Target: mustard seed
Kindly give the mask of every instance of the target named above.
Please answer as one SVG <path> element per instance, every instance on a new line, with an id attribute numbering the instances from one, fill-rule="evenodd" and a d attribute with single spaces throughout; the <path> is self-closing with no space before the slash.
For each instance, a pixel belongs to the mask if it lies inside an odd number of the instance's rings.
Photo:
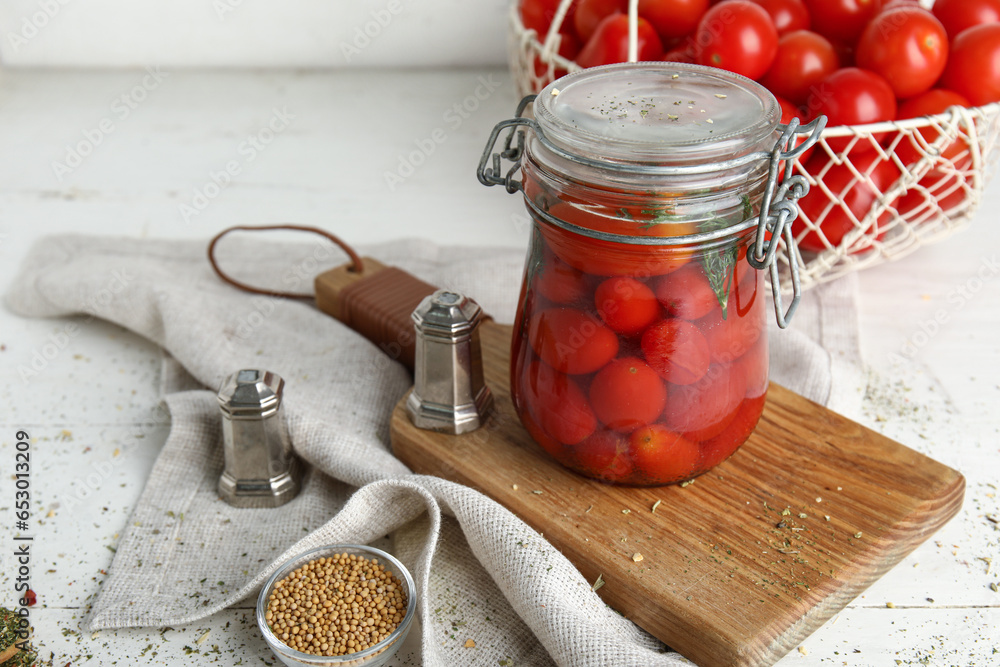
<path id="1" fill-rule="evenodd" d="M 331 557 L 315 559 L 298 568 L 276 584 L 268 599 L 266 618 L 273 633 L 291 648 L 305 653 L 328 656 L 350 654 L 370 648 L 387 637 L 402 622 L 407 604 L 407 599 L 397 578 L 374 559 L 345 554 L 336 554 Z"/>

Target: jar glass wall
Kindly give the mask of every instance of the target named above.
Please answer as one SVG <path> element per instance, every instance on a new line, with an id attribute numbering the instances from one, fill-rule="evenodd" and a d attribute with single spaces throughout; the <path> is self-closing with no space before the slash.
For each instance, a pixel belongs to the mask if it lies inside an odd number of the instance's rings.
<path id="1" fill-rule="evenodd" d="M 768 385 L 767 306 L 764 275 L 747 260 L 751 251 L 760 267 L 758 233 L 771 245 L 773 240 L 758 219 L 770 221 L 779 163 L 788 134 L 779 133 L 777 101 L 764 88 L 746 78 L 716 69 L 676 63 L 643 63 L 606 66 L 571 74 L 543 89 L 533 103 L 534 120 L 515 119 L 496 126 L 490 146 L 502 127 L 528 126 L 533 132 L 519 136 L 517 149 L 511 148 L 512 128 L 503 155 L 518 165 L 500 179 L 500 155 L 486 171 L 487 151 L 480 165 L 480 181 L 522 191 L 533 226 L 512 342 L 511 391 L 516 412 L 533 439 L 560 463 L 589 477 L 617 484 L 662 485 L 690 479 L 721 463 L 748 439 L 762 414 Z M 786 200 L 783 216 L 796 209 Z M 520 167 L 522 181 L 510 180 Z"/>
<path id="2" fill-rule="evenodd" d="M 679 245 L 658 249 L 653 260 L 648 247 L 619 245 L 613 252 L 555 226 L 534 213 L 532 234 L 512 344 L 511 389 L 516 412 L 534 440 L 559 462 L 587 476 L 614 483 L 656 485 L 680 482 L 702 473 L 726 459 L 749 437 L 763 410 L 768 381 L 767 310 L 762 273 L 749 267 L 744 258 L 753 232 L 706 246 Z"/>

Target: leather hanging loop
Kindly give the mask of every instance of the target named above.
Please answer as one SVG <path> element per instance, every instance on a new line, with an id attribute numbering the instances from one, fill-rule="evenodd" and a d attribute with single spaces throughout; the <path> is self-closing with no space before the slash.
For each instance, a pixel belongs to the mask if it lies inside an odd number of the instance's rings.
<path id="1" fill-rule="evenodd" d="M 284 230 L 312 233 L 326 238 L 344 251 L 350 259 L 350 264 L 347 268 L 349 272 L 360 274 L 364 273 L 364 264 L 361 258 L 351 246 L 333 234 L 315 227 L 286 224 L 261 226 L 236 226 L 225 229 L 214 237 L 209 244 L 207 252 L 211 267 L 221 280 L 241 290 L 255 294 L 285 298 L 312 299 L 314 295 L 269 290 L 257 287 L 238 281 L 227 274 L 221 269 L 215 256 L 215 249 L 217 244 L 224 236 L 236 231 L 245 231 L 250 232 Z"/>

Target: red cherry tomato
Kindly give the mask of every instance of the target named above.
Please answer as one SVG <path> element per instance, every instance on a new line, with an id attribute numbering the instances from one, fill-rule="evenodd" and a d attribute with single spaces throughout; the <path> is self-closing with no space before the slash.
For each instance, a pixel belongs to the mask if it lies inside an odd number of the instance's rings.
<path id="1" fill-rule="evenodd" d="M 762 336 L 751 349 L 740 358 L 739 362 L 746 384 L 746 398 L 756 398 L 765 394 L 769 385 L 769 351 L 766 336 Z"/>
<path id="2" fill-rule="evenodd" d="M 613 361 L 596 374 L 591 384 L 589 394 L 591 405 L 598 419 L 609 428 L 620 431 L 630 432 L 636 428 L 653 422 L 663 412 L 667 398 L 667 390 L 659 375 L 642 360 L 634 357 L 627 357 Z"/>
<path id="3" fill-rule="evenodd" d="M 572 453 L 579 466 L 585 474 L 613 483 L 627 481 L 633 472 L 633 466 L 629 452 L 628 442 L 623 436 L 614 432 L 601 431 L 584 440 L 573 448 Z"/>
<path id="4" fill-rule="evenodd" d="M 809 173 L 822 179 L 824 187 L 813 187 L 806 196 L 799 200 L 800 212 L 814 223 L 821 220 L 820 228 L 831 247 L 839 246 L 847 234 L 863 221 L 877 201 L 879 193 L 870 185 L 885 193 L 900 176 L 899 168 L 890 160 L 883 160 L 876 152 L 850 157 L 853 168 L 846 163 L 838 165 L 830 162 L 826 155 L 818 154 L 805 166 Z M 798 239 L 799 247 L 805 250 L 821 251 L 828 247 L 816 232 L 811 230 L 803 236 L 799 234 L 807 227 L 800 217 L 793 225 L 793 231 Z M 886 234 L 885 226 L 892 214 L 886 210 L 856 243 L 866 247 L 873 240 L 881 240 Z"/>
<path id="5" fill-rule="evenodd" d="M 953 39 L 965 30 L 976 25 L 1000 22 L 1000 0 L 936 0 L 933 5 L 931 11 L 944 26 L 949 36 Z"/>
<path id="6" fill-rule="evenodd" d="M 584 238 L 575 233 L 566 231 L 542 221 L 539 225 L 543 236 L 548 245 L 558 257 L 573 267 L 586 273 L 601 276 L 634 275 L 656 276 L 672 272 L 690 261 L 692 251 L 675 248 L 656 248 L 629 246 L 613 242 Z M 605 217 L 591 214 L 566 201 L 551 206 L 549 213 L 558 219 L 586 228 L 617 233 L 641 233 L 645 231 L 634 226 L 628 231 L 623 231 L 620 220 L 613 227 Z M 672 231 L 679 235 L 691 233 L 690 229 L 669 230 L 672 225 L 663 224 L 644 230 L 651 235 L 660 230 L 667 236 Z"/>
<path id="7" fill-rule="evenodd" d="M 578 54 L 581 48 L 580 42 L 576 35 L 571 33 L 561 33 L 559 46 L 557 51 L 558 55 L 569 61 L 574 61 Z M 544 62 L 540 56 L 535 56 L 533 64 L 536 77 L 550 81 L 560 78 L 568 73 L 568 71 L 558 67 L 554 67 L 551 75 L 548 74 L 549 65 Z"/>
<path id="8" fill-rule="evenodd" d="M 521 379 L 528 411 L 547 435 L 562 443 L 570 445 L 578 443 L 593 434 L 597 427 L 597 420 L 583 392 L 571 378 L 556 371 L 547 365 L 535 361 L 530 363 Z"/>
<path id="9" fill-rule="evenodd" d="M 761 416 L 765 402 L 765 396 L 744 400 L 735 418 L 724 431 L 715 437 L 700 443 L 701 455 L 699 463 L 699 469 L 709 469 L 721 463 L 732 455 L 751 435 Z"/>
<path id="10" fill-rule="evenodd" d="M 638 469 L 653 483 L 668 483 L 682 481 L 692 475 L 700 454 L 698 446 L 678 434 L 671 432 L 661 425 L 656 424 L 640 428 L 630 436 L 630 454 Z"/>
<path id="11" fill-rule="evenodd" d="M 804 0 L 810 14 L 812 29 L 834 40 L 838 40 L 852 45 L 861 34 L 865 26 L 878 11 L 880 7 L 880 0 Z"/>
<path id="12" fill-rule="evenodd" d="M 730 307 L 738 308 L 739 312 L 745 312 L 746 299 L 745 294 L 755 295 L 755 285 L 758 278 L 759 271 L 753 268 L 746 259 L 747 253 L 747 249 L 741 248 L 738 255 L 736 266 L 736 281 L 738 288 L 731 291 L 727 303 L 727 308 Z M 741 294 L 745 297 L 739 298 Z"/>
<path id="13" fill-rule="evenodd" d="M 668 319 L 653 325 L 646 330 L 642 337 L 641 346 L 647 362 L 663 379 L 675 384 L 694 384 L 707 372 L 711 358 L 711 353 L 704 335 L 692 323 L 678 319 Z"/>
<path id="14" fill-rule="evenodd" d="M 803 0 L 752 0 L 757 4 L 764 8 L 771 17 L 779 36 L 798 30 L 809 30 L 811 22 L 809 14 Z"/>
<path id="15" fill-rule="evenodd" d="M 964 167 L 958 167 L 957 171 L 935 167 L 931 169 L 922 177 L 917 186 L 906 192 L 897 205 L 897 212 L 907 220 L 917 221 L 941 211 L 947 213 L 969 200 L 971 194 L 970 175 L 968 171 L 971 161 Z"/>
<path id="16" fill-rule="evenodd" d="M 526 30 L 535 30 L 539 41 L 544 42 L 560 4 L 560 0 L 523 0 L 520 7 L 522 22 Z M 573 25 L 573 17 L 576 7 L 575 2 L 571 7 L 561 27 L 561 32 L 570 32 Z"/>
<path id="17" fill-rule="evenodd" d="M 953 106 L 970 107 L 971 103 L 956 92 L 940 88 L 928 91 L 903 103 L 899 108 L 897 118 L 903 119 L 942 114 Z M 904 166 L 908 166 L 917 162 L 922 154 L 912 138 L 905 138 L 896 145 L 894 152 Z M 969 149 L 967 136 L 964 141 L 959 139 L 941 149 L 940 157 L 951 161 Z M 939 138 L 940 132 L 933 127 L 923 127 L 918 130 L 924 143 L 930 146 Z"/>
<path id="18" fill-rule="evenodd" d="M 638 0 L 638 14 L 650 22 L 661 38 L 665 41 L 687 36 L 694 32 L 701 17 L 708 8 L 709 4 L 708 0 Z"/>
<path id="19" fill-rule="evenodd" d="M 617 336 L 593 316 L 579 310 L 568 308 L 552 308 L 535 313 L 529 321 L 528 332 L 529 343 L 539 357 L 547 364 L 561 373 L 573 374 L 587 374 L 602 368 L 617 355 L 619 345 Z"/>
<path id="20" fill-rule="evenodd" d="M 909 219 L 916 219 L 935 206 L 946 212 L 963 203 L 967 198 L 967 176 L 965 172 L 972 166 L 969 138 L 963 133 L 961 137 L 939 149 L 938 155 L 932 157 L 932 166 L 915 187 L 905 194 L 898 205 L 898 212 Z M 903 119 L 943 113 L 953 106 L 971 107 L 967 100 L 955 92 L 943 89 L 934 89 L 904 103 L 899 110 L 899 118 Z M 920 160 L 924 152 L 932 149 L 918 149 L 917 138 L 907 136 L 896 145 L 894 153 L 905 166 L 912 166 Z M 940 132 L 932 127 L 924 127 L 919 129 L 921 146 L 930 146 L 940 137 Z"/>
<path id="21" fill-rule="evenodd" d="M 661 60 L 669 62 L 680 62 L 692 64 L 697 64 L 696 53 L 696 45 L 693 38 L 689 37 L 684 40 L 674 47 L 668 50 Z"/>
<path id="22" fill-rule="evenodd" d="M 566 448 L 562 443 L 548 435 L 534 419 L 529 409 L 521 415 L 521 420 L 526 430 L 533 440 L 544 450 L 554 458 L 563 463 L 567 457 Z"/>
<path id="23" fill-rule="evenodd" d="M 651 289 L 640 281 L 627 277 L 613 277 L 602 282 L 595 291 L 595 306 L 600 317 L 610 328 L 619 333 L 627 335 L 636 334 L 644 329 L 658 318 L 660 312 L 657 300 Z"/>
<path id="24" fill-rule="evenodd" d="M 827 36 L 834 48 L 837 54 L 840 68 L 855 66 L 855 45 L 833 39 Z"/>
<path id="25" fill-rule="evenodd" d="M 801 30 L 787 33 L 779 40 L 777 54 L 773 64 L 761 81 L 774 95 L 786 98 L 797 106 L 803 104 L 807 101 L 812 86 L 817 84 L 838 69 L 839 61 L 833 45 L 824 37 L 817 33 L 806 30 Z"/>
<path id="26" fill-rule="evenodd" d="M 954 38 L 951 48 L 951 54 L 942 79 L 942 86 L 963 95 L 974 105 L 979 106 L 1000 100 L 1000 23 L 977 25 L 967 29 Z"/>
<path id="27" fill-rule="evenodd" d="M 675 237 L 698 233 L 698 226 L 694 221 L 677 219 L 669 214 L 677 195 L 657 195 L 651 199 L 651 193 L 622 191 L 602 193 L 595 190 L 585 198 L 565 192 L 557 193 L 547 192 L 529 180 L 525 183 L 526 195 L 535 201 L 551 199 L 555 195 L 561 200 L 550 205 L 548 211 L 552 216 L 576 226 L 591 230 L 623 235 L 661 237 Z M 647 199 L 641 204 L 621 206 L 622 194 Z M 633 251 L 632 254 L 641 260 L 646 258 L 648 251 Z M 588 238 L 585 243 L 593 245 Z"/>
<path id="28" fill-rule="evenodd" d="M 828 126 L 852 125 L 881 122 L 894 119 L 897 111 L 896 98 L 890 85 L 877 73 L 853 67 L 839 69 L 813 87 L 806 103 L 811 118 L 822 114 L 828 116 Z M 834 151 L 845 151 L 852 139 L 845 137 L 828 140 L 828 144 Z M 871 141 L 859 140 L 853 146 L 852 153 L 860 153 L 875 149 Z M 885 137 L 881 134 L 873 138 L 878 142 Z"/>
<path id="29" fill-rule="evenodd" d="M 535 276 L 532 282 L 532 286 L 536 292 L 550 301 L 560 304 L 570 304 L 583 299 L 587 296 L 589 289 L 585 275 L 580 271 L 570 266 L 561 260 L 551 251 L 545 250 L 543 261 L 543 267 Z"/>
<path id="30" fill-rule="evenodd" d="M 899 107 L 897 117 L 899 119 L 915 118 L 923 116 L 936 115 L 944 112 L 953 106 L 970 107 L 970 103 L 965 97 L 953 91 L 941 88 L 935 88 L 902 103 Z M 932 128 L 927 128 L 936 136 L 938 132 Z"/>
<path id="31" fill-rule="evenodd" d="M 800 108 L 784 98 L 779 96 L 775 96 L 779 104 L 781 111 L 781 124 L 788 124 L 794 119 L 799 119 L 801 122 L 805 115 Z M 815 147 L 811 147 L 804 152 L 796 161 L 800 164 L 805 164 L 815 149 Z M 785 161 L 779 162 L 779 181 L 783 181 L 784 177 Z M 804 137 L 797 140 L 797 145 L 805 142 Z"/>
<path id="32" fill-rule="evenodd" d="M 582 49 L 575 62 L 585 68 L 628 61 L 628 37 L 629 23 L 628 16 L 624 14 L 615 14 L 604 19 Z M 648 21 L 638 16 L 637 32 L 638 60 L 643 61 L 659 60 L 663 54 L 662 44 L 656 32 Z"/>
<path id="33" fill-rule="evenodd" d="M 798 118 L 802 115 L 800 108 L 781 96 L 775 95 L 781 110 L 781 118 L 780 123 L 787 124 L 794 118 Z"/>
<path id="34" fill-rule="evenodd" d="M 747 390 L 746 380 L 740 363 L 732 364 L 713 364 L 699 381 L 691 385 L 671 385 L 668 397 L 668 407 L 664 414 L 664 422 L 671 429 L 694 441 L 706 440 L 721 433 L 735 417 Z"/>
<path id="35" fill-rule="evenodd" d="M 573 20 L 573 24 L 580 39 L 586 43 L 593 35 L 602 21 L 611 15 L 625 13 L 628 7 L 627 0 L 579 0 L 576 4 Z"/>
<path id="36" fill-rule="evenodd" d="M 697 322 L 698 328 L 703 331 L 709 346 L 712 362 L 726 364 L 734 363 L 754 348 L 757 342 L 766 336 L 767 327 L 764 310 L 766 302 L 763 292 L 763 275 L 760 271 L 750 270 L 747 279 L 738 281 L 736 287 L 731 291 L 727 306 L 726 318 L 723 318 L 721 309 L 713 312 Z"/>
<path id="37" fill-rule="evenodd" d="M 709 283 L 701 267 L 695 263 L 690 263 L 673 273 L 656 279 L 655 286 L 656 297 L 670 316 L 693 320 L 703 317 L 713 310 L 719 308 L 719 299 Z"/>
<path id="38" fill-rule="evenodd" d="M 728 0 L 713 7 L 706 12 L 699 23 L 696 34 L 696 55 L 699 64 L 725 69 L 756 80 L 765 74 L 773 62 L 777 51 L 778 34 L 769 14 L 760 6 L 748 0 Z"/>
<path id="39" fill-rule="evenodd" d="M 857 66 L 879 73 L 890 85 L 897 98 L 905 99 L 925 92 L 931 88 L 943 73 L 948 56 L 948 38 L 944 26 L 928 11 L 919 7 L 898 7 L 877 15 L 866 27 L 858 43 L 856 55 Z"/>

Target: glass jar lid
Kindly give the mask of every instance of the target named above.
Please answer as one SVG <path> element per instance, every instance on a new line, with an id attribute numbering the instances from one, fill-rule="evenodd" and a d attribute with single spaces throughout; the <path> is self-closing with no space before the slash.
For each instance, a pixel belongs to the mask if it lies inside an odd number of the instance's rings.
<path id="1" fill-rule="evenodd" d="M 564 77 L 544 88 L 534 101 L 534 112 L 542 138 L 562 153 L 587 158 L 594 156 L 604 161 L 640 165 L 678 166 L 730 159 L 761 149 L 762 142 L 770 149 L 780 117 L 780 108 L 774 96 L 762 86 L 742 76 L 718 69 L 685 63 L 646 62 L 617 64 L 583 70 Z"/>

